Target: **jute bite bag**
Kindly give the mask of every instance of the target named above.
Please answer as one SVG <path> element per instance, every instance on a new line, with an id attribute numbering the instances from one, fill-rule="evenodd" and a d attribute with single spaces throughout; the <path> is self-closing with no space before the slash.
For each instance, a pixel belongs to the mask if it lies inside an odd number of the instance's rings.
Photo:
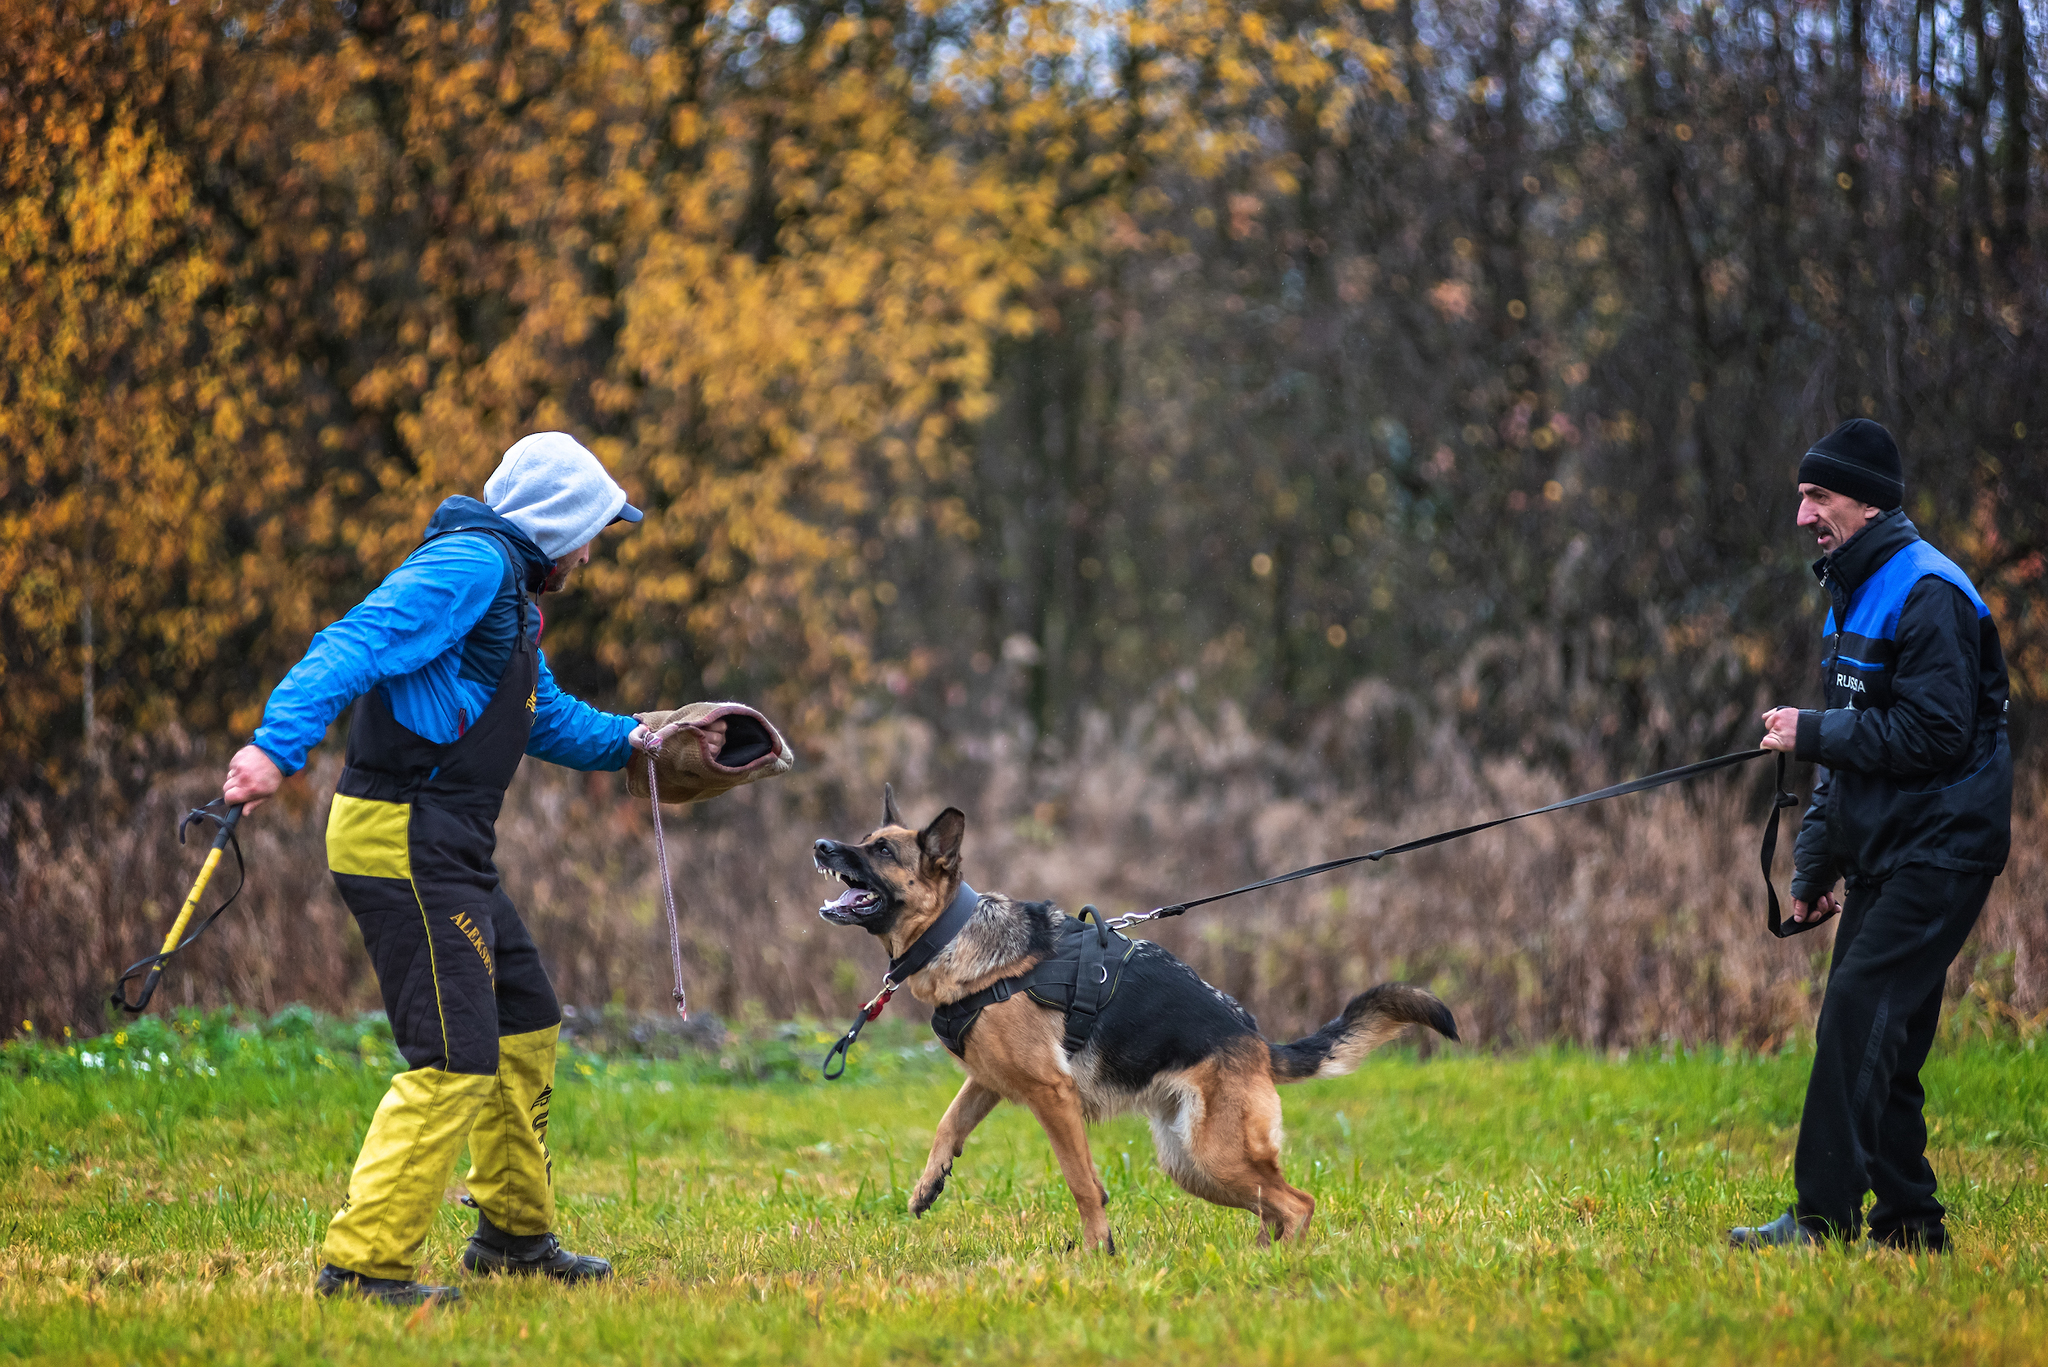
<path id="1" fill-rule="evenodd" d="M 661 803 L 684 804 L 717 796 L 738 786 L 786 773 L 794 764 L 794 752 L 779 731 L 759 711 L 737 702 L 704 702 L 673 710 L 637 714 L 635 719 L 657 732 L 672 725 L 678 728 L 667 737 L 655 757 Z M 637 754 L 627 768 L 629 793 L 640 798 L 648 797 L 648 776 L 644 759 Z M 726 738 L 716 758 L 705 757 L 704 731 L 718 721 L 726 722 Z"/>

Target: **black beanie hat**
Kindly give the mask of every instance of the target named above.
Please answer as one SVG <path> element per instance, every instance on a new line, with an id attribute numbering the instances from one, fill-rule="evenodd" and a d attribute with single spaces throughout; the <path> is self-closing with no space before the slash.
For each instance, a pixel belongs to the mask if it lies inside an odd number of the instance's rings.
<path id="1" fill-rule="evenodd" d="M 1901 456 L 1891 435 L 1881 424 L 1866 418 L 1855 418 L 1841 424 L 1807 451 L 1798 468 L 1798 483 L 1810 483 L 1887 511 L 1902 505 L 1904 489 Z"/>

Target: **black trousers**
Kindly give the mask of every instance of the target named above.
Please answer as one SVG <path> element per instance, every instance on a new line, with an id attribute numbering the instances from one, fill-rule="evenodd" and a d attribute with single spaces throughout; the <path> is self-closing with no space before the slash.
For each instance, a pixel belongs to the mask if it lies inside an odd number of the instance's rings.
<path id="1" fill-rule="evenodd" d="M 1935 1198 L 1937 1181 L 1925 1154 L 1924 1092 L 1918 1077 L 1935 1035 L 1947 971 L 1973 928 L 1990 891 L 1994 877 L 1916 865 L 1900 869 L 1882 884 L 1851 887 L 1840 918 L 1794 1162 L 1799 1218 L 1851 1239 L 1860 1233 L 1865 1193 L 1877 1196 L 1868 1221 L 1873 1237 L 1941 1226 L 1946 1209 Z"/>
<path id="2" fill-rule="evenodd" d="M 358 923 L 378 979 L 397 1048 L 410 1067 L 489 1076 L 499 1071 L 499 1038 L 545 1029 L 561 1022 L 561 1011 L 535 944 L 512 902 L 502 891 L 476 901 L 444 902 L 435 885 L 338 876 L 343 896 Z"/>

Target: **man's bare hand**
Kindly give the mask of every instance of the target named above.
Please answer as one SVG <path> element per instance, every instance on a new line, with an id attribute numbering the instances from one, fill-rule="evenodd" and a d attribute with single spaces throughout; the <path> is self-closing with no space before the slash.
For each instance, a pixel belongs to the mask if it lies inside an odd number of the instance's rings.
<path id="1" fill-rule="evenodd" d="M 1795 750 L 1799 710 L 1791 707 L 1781 707 L 1765 711 L 1761 717 L 1768 730 L 1760 744 L 1763 749 L 1792 754 Z"/>
<path id="2" fill-rule="evenodd" d="M 632 748 L 647 753 L 658 752 L 669 737 L 687 724 L 680 722 L 673 722 L 657 731 L 644 724 L 638 726 L 628 735 L 628 743 Z M 702 757 L 708 761 L 716 761 L 727 737 L 727 721 L 721 719 L 698 729 Z"/>
<path id="3" fill-rule="evenodd" d="M 708 761 L 716 761 L 727 738 L 727 720 L 719 719 L 700 731 L 703 757 Z"/>
<path id="4" fill-rule="evenodd" d="M 233 756 L 223 787 L 223 799 L 228 806 L 242 804 L 245 814 L 251 813 L 266 799 L 275 794 L 281 785 L 284 775 L 266 753 L 253 744 L 244 747 Z"/>
<path id="5" fill-rule="evenodd" d="M 1797 898 L 1791 899 L 1791 918 L 1794 922 L 1818 924 L 1834 916 L 1840 909 L 1832 893 L 1823 893 L 1812 905 Z"/>

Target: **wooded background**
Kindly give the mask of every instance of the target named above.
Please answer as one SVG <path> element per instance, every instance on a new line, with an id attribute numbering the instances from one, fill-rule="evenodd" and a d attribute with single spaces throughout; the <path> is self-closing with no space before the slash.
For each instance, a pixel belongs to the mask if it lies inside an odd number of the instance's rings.
<path id="1" fill-rule="evenodd" d="M 1219 711 L 1351 783 L 1398 795 L 1450 746 L 1579 781 L 1753 744 L 1761 704 L 1812 698 L 1820 604 L 1792 518 L 1797 457 L 1842 417 L 1876 416 L 1901 440 L 1911 516 L 1985 588 L 2011 657 L 2021 753 L 2048 679 L 2043 150 L 2043 13 L 2029 0 L 1292 0 L 1288 3 L 624 3 L 620 0 L 0 0 L 0 845 L 115 820 L 171 766 L 223 759 L 307 641 L 403 557 L 441 497 L 472 492 L 519 434 L 561 427 L 601 454 L 649 517 L 604 539 L 575 593 L 549 603 L 548 654 L 566 687 L 631 709 L 730 694 L 772 706 L 813 753 L 852 726 L 913 717 L 946 746 L 1014 739 L 1028 775 L 1083 759 L 1091 716 L 1118 727 L 1146 707 Z"/>

